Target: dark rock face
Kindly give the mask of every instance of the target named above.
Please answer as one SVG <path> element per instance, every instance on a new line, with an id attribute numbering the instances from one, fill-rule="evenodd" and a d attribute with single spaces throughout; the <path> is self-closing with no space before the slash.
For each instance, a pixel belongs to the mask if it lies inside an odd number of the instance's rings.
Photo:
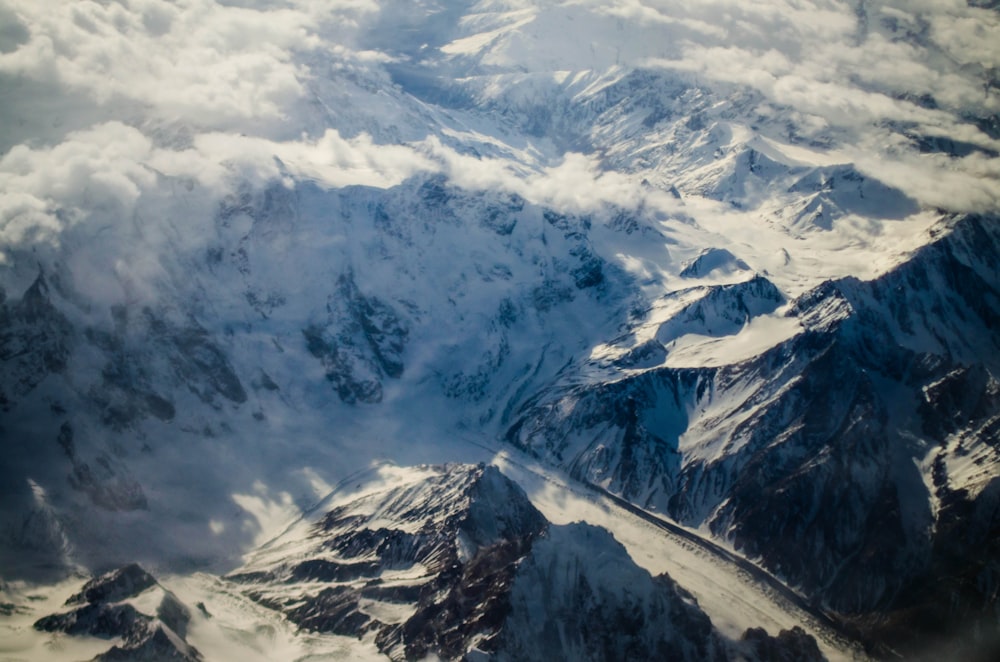
<path id="1" fill-rule="evenodd" d="M 966 489 L 951 489 L 945 484 L 938 488 L 940 508 L 928 561 L 912 583 L 905 587 L 891 609 L 881 614 L 864 614 L 856 617 L 857 626 L 875 633 L 884 646 L 907 659 L 930 660 L 945 657 L 967 660 L 994 660 L 1000 652 L 1000 599 L 1000 478 L 993 477 L 975 494 Z"/>
<path id="2" fill-rule="evenodd" d="M 546 210 L 542 213 L 544 221 L 554 228 L 562 233 L 562 237 L 567 243 L 568 254 L 578 262 L 572 263 L 566 265 L 576 288 L 582 290 L 599 286 L 605 281 L 605 263 L 593 250 L 588 235 L 592 222 L 587 218 L 570 216 Z"/>
<path id="3" fill-rule="evenodd" d="M 860 629 L 876 640 L 897 642 L 962 629 L 970 618 L 981 624 L 983 642 L 998 628 L 993 578 L 1000 558 L 985 532 L 997 530 L 992 487 L 999 472 L 997 359 L 1000 340 L 1000 242 L 995 219 L 957 218 L 953 229 L 894 270 L 869 283 L 850 278 L 826 284 L 794 301 L 790 309 L 804 330 L 754 358 L 718 368 L 676 369 L 659 367 L 668 349 L 659 344 L 638 346 L 623 365 L 636 372 L 605 382 L 557 384 L 522 408 L 506 436 L 513 444 L 562 466 L 581 479 L 602 484 L 643 507 L 654 507 L 689 525 L 708 524 L 714 535 L 731 540 L 737 548 L 821 603 L 861 623 Z M 868 616 L 897 613 L 900 621 L 913 609 L 925 610 L 936 627 L 892 634 Z M 684 439 L 700 439 L 698 448 L 685 447 Z"/>
<path id="4" fill-rule="evenodd" d="M 681 456 L 678 451 L 678 436 L 686 424 L 686 416 L 679 411 L 674 425 L 652 426 L 643 421 L 642 413 L 652 407 L 660 398 L 680 400 L 688 380 L 683 374 L 657 374 L 647 388 L 630 380 L 600 385 L 591 389 L 571 390 L 562 398 L 553 398 L 532 407 L 530 417 L 521 418 L 507 433 L 507 440 L 523 450 L 536 453 L 570 469 L 574 477 L 601 482 L 610 478 L 610 487 L 629 499 L 646 506 L 656 494 L 671 494 L 675 491 L 674 480 L 680 469 Z M 545 449 L 534 448 L 534 439 L 547 438 Z M 568 400 L 574 405 L 563 409 Z"/>
<path id="5" fill-rule="evenodd" d="M 391 305 L 375 297 L 366 296 L 360 293 L 352 275 L 348 273 L 340 277 L 337 284 L 337 292 L 329 298 L 327 306 L 328 318 L 321 323 L 308 326 L 303 332 L 309 352 L 323 363 L 327 377 L 342 401 L 348 404 L 381 402 L 383 391 L 383 379 L 388 378 L 397 379 L 402 376 L 404 368 L 403 353 L 409 333 L 407 325 Z"/>
<path id="6" fill-rule="evenodd" d="M 762 628 L 751 628 L 744 633 L 742 640 L 745 644 L 749 654 L 753 656 L 760 662 L 820 662 L 825 659 L 821 653 L 814 638 L 807 634 L 799 627 L 795 626 L 790 630 L 781 630 L 776 637 L 771 637 Z"/>
<path id="7" fill-rule="evenodd" d="M 779 398 L 775 408 L 748 422 L 744 464 L 729 487 L 730 501 L 711 525 L 717 534 L 732 525 L 734 539 L 748 556 L 764 558 L 773 570 L 815 590 L 836 584 L 831 600 L 839 610 L 872 608 L 894 591 L 891 582 L 900 581 L 918 560 L 911 545 L 927 541 L 913 540 L 900 511 L 897 482 L 918 478 L 916 471 L 900 476 L 894 457 L 893 439 L 886 433 L 890 416 L 876 384 L 855 362 L 844 360 L 840 345 L 834 344 L 799 375 L 799 381 Z M 913 516 L 929 523 L 930 513 L 928 509 Z"/>
<path id="8" fill-rule="evenodd" d="M 600 661 L 627 660 L 727 660 L 729 655 L 707 616 L 699 610 L 694 598 L 667 576 L 652 577 L 634 564 L 623 547 L 605 530 L 584 523 L 550 528 L 519 567 L 511 591 L 511 611 L 500 637 L 496 660 L 534 660 L 566 659 Z"/>
<path id="9" fill-rule="evenodd" d="M 149 506 L 141 485 L 129 476 L 127 470 L 109 454 L 101 453 L 90 463 L 76 452 L 74 427 L 67 421 L 60 426 L 56 441 L 72 464 L 72 470 L 67 478 L 71 487 L 88 495 L 94 504 L 105 509 L 125 511 L 145 509 Z"/>
<path id="10" fill-rule="evenodd" d="M 35 628 L 41 631 L 52 632 L 64 632 L 71 635 L 90 635 L 108 638 L 121 637 L 128 641 L 138 641 L 146 635 L 152 618 L 140 613 L 129 604 L 119 605 L 111 605 L 104 603 L 90 603 L 73 611 L 61 614 L 50 615 L 35 622 Z"/>
<path id="11" fill-rule="evenodd" d="M 491 650 L 510 610 L 508 591 L 519 563 L 529 551 L 532 537 L 499 542 L 483 549 L 467 563 L 460 567 L 452 567 L 442 574 L 421 597 L 414 615 L 397 631 L 386 632 L 378 640 L 379 645 L 391 647 L 395 638 L 404 644 L 406 659 L 422 659 L 432 652 L 449 660 L 462 658 L 471 641 L 476 641 L 481 650 Z"/>
<path id="12" fill-rule="evenodd" d="M 200 654 L 167 628 L 159 627 L 152 631 L 150 635 L 135 645 L 114 646 L 106 652 L 96 656 L 94 662 L 136 662 L 159 661 L 197 662 L 203 659 Z"/>
<path id="13" fill-rule="evenodd" d="M 710 288 L 705 296 L 686 306 L 658 330 L 655 339 L 663 345 L 687 333 L 694 332 L 717 337 L 736 334 L 754 317 L 772 312 L 785 302 L 785 298 L 775 286 L 763 276 L 756 275 L 747 281 Z"/>
<path id="14" fill-rule="evenodd" d="M 135 310 L 122 306 L 114 306 L 111 312 L 114 325 L 112 330 L 92 328 L 86 330 L 86 339 L 108 358 L 100 373 L 100 381 L 90 387 L 87 397 L 100 414 L 101 422 L 113 430 L 121 431 L 135 426 L 148 417 L 170 422 L 176 415 L 176 404 L 162 394 L 167 389 L 183 386 L 208 406 L 218 409 L 220 400 L 238 404 L 246 402 L 247 394 L 226 353 L 205 328 L 192 318 L 171 321 L 150 307 Z"/>
<path id="15" fill-rule="evenodd" d="M 122 307 L 112 310 L 116 325 L 113 333 L 92 330 L 89 335 L 92 342 L 111 356 L 102 373 L 103 388 L 92 390 L 92 397 L 105 411 L 104 420 L 112 427 L 121 428 L 142 417 L 152 416 L 161 420 L 170 420 L 176 415 L 173 403 L 156 392 L 157 384 L 167 376 L 167 383 L 185 386 L 206 404 L 214 405 L 219 397 L 237 404 L 245 402 L 248 395 L 222 348 L 215 343 L 209 333 L 193 319 L 178 322 L 165 319 L 150 308 L 145 308 L 137 313 Z"/>
<path id="16" fill-rule="evenodd" d="M 88 582 L 79 593 L 73 595 L 66 602 L 67 606 L 86 603 L 97 603 L 118 602 L 135 596 L 157 584 L 155 578 L 144 570 L 138 565 L 133 563 L 105 574 Z"/>
<path id="17" fill-rule="evenodd" d="M 70 611 L 51 615 L 38 620 L 34 625 L 35 629 L 46 632 L 62 632 L 75 636 L 89 635 L 104 638 L 122 638 L 122 643 L 97 656 L 94 660 L 127 662 L 170 660 L 181 662 L 199 662 L 203 657 L 184 640 L 191 612 L 171 593 L 160 589 L 154 577 L 134 563 L 88 581 L 79 593 L 73 595 L 66 602 L 67 606 L 84 605 Z M 128 600 L 153 589 L 161 590 L 163 594 L 155 617 L 138 611 Z"/>
<path id="18" fill-rule="evenodd" d="M 72 323 L 51 303 L 49 283 L 41 272 L 35 281 L 24 293 L 20 300 L 11 302 L 6 299 L 6 293 L 0 287 L 0 396 L 0 410 L 7 411 L 18 398 L 30 392 L 50 374 L 62 372 L 65 368 L 74 342 Z"/>

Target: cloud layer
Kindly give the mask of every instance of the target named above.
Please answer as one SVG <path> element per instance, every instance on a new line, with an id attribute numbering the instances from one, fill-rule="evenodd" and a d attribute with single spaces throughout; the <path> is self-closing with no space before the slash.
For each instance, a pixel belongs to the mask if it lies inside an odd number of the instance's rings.
<path id="1" fill-rule="evenodd" d="M 152 117 L 210 127 L 227 126 L 235 121 L 281 117 L 289 100 L 303 93 L 301 79 L 305 69 L 295 60 L 298 54 L 322 46 L 317 31 L 326 24 L 324 18 L 310 5 L 272 6 L 278 3 L 225 3 L 212 0 L 132 0 L 100 3 L 92 0 L 57 0 L 49 4 L 24 0 L 4 0 L 6 13 L 16 15 L 30 37 L 14 50 L 0 57 L 0 72 L 34 78 L 84 92 L 103 106 L 132 100 L 143 105 Z M 338 9 L 355 9 L 359 3 L 330 3 L 331 18 Z"/>
<path id="2" fill-rule="evenodd" d="M 307 178 L 328 186 L 390 186 L 418 172 L 442 172 L 468 188 L 505 188 L 539 202 L 578 210 L 635 200 L 648 194 L 626 175 L 603 171 L 596 155 L 538 154 L 506 147 L 513 160 L 472 155 L 428 129 L 446 114 L 399 93 L 385 69 L 390 64 L 471 74 L 644 67 L 685 75 L 720 92 L 750 90 L 760 98 L 755 113 L 781 108 L 807 137 L 849 156 L 859 168 L 913 194 L 925 204 L 959 210 L 995 210 L 1000 204 L 1000 130 L 995 119 L 1000 111 L 1000 13 L 955 0 L 835 2 L 831 0 L 638 0 L 551 2 L 379 2 L 375 0 L 53 0 L 0 0 L 0 220 L 0 254 L 39 243 L 57 243 L 62 230 L 93 216 L 130 218 L 139 199 L 162 186 L 162 177 L 187 178 L 223 196 L 237 179 Z M 964 146 L 954 154 L 922 154 L 913 144 L 913 137 L 942 137 Z"/>

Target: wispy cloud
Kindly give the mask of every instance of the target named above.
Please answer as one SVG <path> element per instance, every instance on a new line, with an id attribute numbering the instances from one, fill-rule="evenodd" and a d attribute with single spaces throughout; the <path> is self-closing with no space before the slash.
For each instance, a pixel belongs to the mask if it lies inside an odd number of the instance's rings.
<path id="1" fill-rule="evenodd" d="M 29 76 L 87 92 L 98 102 L 107 104 L 130 100 L 141 101 L 153 115 L 210 126 L 235 119 L 279 116 L 287 99 L 303 92 L 291 51 L 318 46 L 311 15 L 289 9 L 258 10 L 225 5 L 209 0 L 184 0 L 175 4 L 158 0 L 133 0 L 127 3 L 100 3 L 88 1 L 41 3 L 24 0 L 8 0 L 8 6 L 28 28 L 31 37 L 15 51 L 0 56 L 0 72 Z"/>

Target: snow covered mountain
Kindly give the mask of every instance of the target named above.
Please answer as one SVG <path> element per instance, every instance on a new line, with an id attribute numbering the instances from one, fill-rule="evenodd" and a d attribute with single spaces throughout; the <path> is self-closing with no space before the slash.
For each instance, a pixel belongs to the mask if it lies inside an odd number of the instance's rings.
<path id="1" fill-rule="evenodd" d="M 362 483 L 360 492 L 341 497 L 314 521 L 305 520 L 266 545 L 243 568 L 228 576 L 255 600 L 283 612 L 301 628 L 369 639 L 392 659 L 421 659 L 431 653 L 449 659 L 479 655 L 505 659 L 549 659 L 553 656 L 580 659 L 662 658 L 669 659 L 723 659 L 724 651 L 708 620 L 669 579 L 655 580 L 636 565 L 606 531 L 583 524 L 552 528 L 519 489 L 494 468 L 460 465 L 381 475 L 372 488 Z"/>
<path id="2" fill-rule="evenodd" d="M 192 614 L 172 593 L 159 586 L 155 579 L 137 565 L 132 564 L 87 582 L 79 594 L 71 595 L 64 604 L 72 609 L 39 619 L 34 625 L 35 630 L 50 632 L 63 632 L 72 636 L 90 636 L 106 638 L 122 638 L 122 643 L 93 658 L 102 662 L 114 660 L 168 659 L 195 662 L 202 659 L 201 654 L 183 639 Z M 155 617 L 142 613 L 129 600 L 136 597 L 140 603 L 155 605 Z"/>
<path id="3" fill-rule="evenodd" d="M 995 373 L 997 309 L 996 229 L 970 217 L 945 238 L 927 246 L 905 264 L 874 281 L 834 280 L 795 300 L 785 314 L 801 325 L 796 334 L 754 357 L 720 365 L 672 366 L 670 348 L 659 343 L 664 327 L 688 319 L 682 311 L 652 332 L 650 339 L 597 360 L 588 359 L 580 372 L 612 366 L 620 378 L 586 383 L 570 378 L 527 406 L 507 435 L 510 441 L 569 469 L 571 473 L 694 527 L 704 527 L 844 615 L 926 609 L 937 623 L 969 618 L 964 604 L 981 599 L 967 583 L 972 568 L 982 568 L 995 510 L 992 486 L 997 475 Z M 958 541 L 950 524 L 954 509 L 978 513 L 959 527 L 972 526 Z M 952 605 L 941 613 L 941 595 L 929 587 L 928 568 L 943 582 Z M 698 300 L 695 320 L 718 327 L 721 314 L 704 314 L 706 297 Z M 723 310 L 746 316 L 744 299 L 731 297 Z M 641 331 L 622 341 L 636 344 Z M 648 364 L 631 362 L 638 352 Z"/>
<path id="4" fill-rule="evenodd" d="M 333 638 L 353 638 L 355 652 L 377 649 L 392 659 L 423 659 L 430 655 L 448 659 L 548 660 L 554 657 L 587 660 L 645 659 L 718 660 L 823 659 L 815 640 L 796 627 L 772 638 L 762 629 L 748 630 L 739 641 L 729 641 L 715 630 L 695 599 L 666 575 L 654 577 L 634 564 L 623 546 L 604 529 L 581 523 L 551 526 L 516 485 L 493 467 L 466 465 L 409 468 L 384 468 L 342 493 L 334 493 L 310 514 L 253 553 L 248 563 L 225 579 L 232 592 L 281 613 L 302 630 Z M 134 563 L 94 579 L 65 601 L 64 610 L 35 621 L 34 630 L 122 640 L 94 660 L 156 659 L 201 660 L 203 655 L 184 638 L 211 643 L 213 613 L 224 614 L 218 590 L 193 610 Z"/>
<path id="5" fill-rule="evenodd" d="M 1000 346 L 999 14 L 989 3 L 662 1 L 409 0 L 368 2 L 148 0 L 113 3 L 0 1 L 0 576 L 12 633 L 47 615 L 57 632 L 88 621 L 78 609 L 132 614 L 118 647 L 170 646 L 182 656 L 212 658 L 252 640 L 263 657 L 330 654 L 360 637 L 369 656 L 611 659 L 632 645 L 635 657 L 803 659 L 812 636 L 827 657 L 875 656 L 992 655 L 998 646 Z M 135 595 L 41 614 L 27 597 L 135 562 L 216 610 L 215 622 L 189 605 L 192 638 Z M 660 566 L 656 552 L 680 541 L 714 561 Z M 756 588 L 711 588 L 711 573 L 749 573 Z M 281 633 L 265 645 L 246 618 Z M 576 488 L 598 501 L 614 518 L 581 504 Z M 387 482 L 366 482 L 373 465 Z"/>

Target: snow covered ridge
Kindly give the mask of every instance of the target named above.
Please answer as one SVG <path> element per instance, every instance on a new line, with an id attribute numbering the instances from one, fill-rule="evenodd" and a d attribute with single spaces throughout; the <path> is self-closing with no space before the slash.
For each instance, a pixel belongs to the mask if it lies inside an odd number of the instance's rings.
<path id="1" fill-rule="evenodd" d="M 761 629 L 750 629 L 739 642 L 720 637 L 693 597 L 665 575 L 654 577 L 634 564 L 624 549 L 606 530 L 582 523 L 550 526 L 517 486 L 491 466 L 451 465 L 442 467 L 389 468 L 341 494 L 333 493 L 310 518 L 293 523 L 285 532 L 256 551 L 244 567 L 226 577 L 227 591 L 217 590 L 191 609 L 134 563 L 96 578 L 66 600 L 64 611 L 36 620 L 34 630 L 123 641 L 94 660 L 204 659 L 196 647 L 201 637 L 210 641 L 214 617 L 226 618 L 234 590 L 286 616 L 305 637 L 353 638 L 356 651 L 375 647 L 392 659 L 464 659 L 539 660 L 562 659 L 597 660 L 643 659 L 768 661 L 778 659 L 823 660 L 814 639 L 797 628 L 771 638 Z M 244 633 L 230 632 L 234 654 Z"/>
<path id="2" fill-rule="evenodd" d="M 996 626 L 997 362 L 997 255 L 1000 23 L 994 2 L 662 0 L 374 0 L 131 0 L 113 3 L 0 0 L 0 515 L 0 567 L 5 581 L 54 582 L 77 570 L 114 568 L 134 561 L 201 586 L 193 568 L 225 575 L 338 483 L 380 460 L 405 465 L 492 460 L 484 448 L 502 439 L 577 477 L 685 524 L 753 559 L 817 603 L 848 618 L 864 638 L 907 655 L 930 640 L 986 646 Z M 270 608 L 232 596 L 291 649 L 303 650 Z M 272 558 L 275 584 L 295 570 Z"/>
<path id="3" fill-rule="evenodd" d="M 70 596 L 64 605 L 71 610 L 43 617 L 34 623 L 34 629 L 43 632 L 59 632 L 74 636 L 88 636 L 121 641 L 93 659 L 101 662 L 109 662 L 113 660 L 178 660 L 182 662 L 197 662 L 203 659 L 199 652 L 184 640 L 192 612 L 170 592 L 160 587 L 154 578 L 137 565 L 132 564 L 87 581 L 80 593 Z M 148 607 L 155 608 L 155 617 L 139 610 Z"/>

